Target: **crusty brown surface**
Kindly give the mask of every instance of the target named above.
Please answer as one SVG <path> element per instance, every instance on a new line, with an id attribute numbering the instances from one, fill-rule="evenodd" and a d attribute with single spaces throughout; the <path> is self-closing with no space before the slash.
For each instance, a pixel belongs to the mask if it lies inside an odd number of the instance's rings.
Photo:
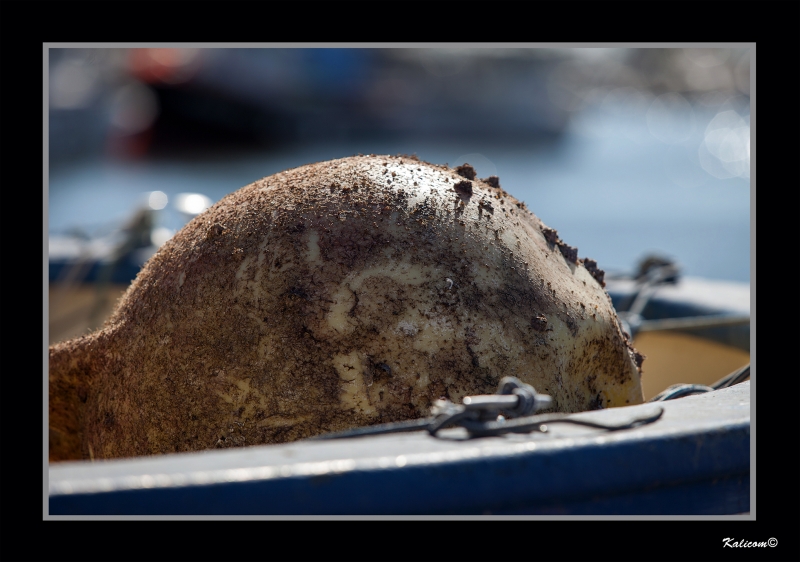
<path id="1" fill-rule="evenodd" d="M 605 290 L 561 240 L 546 240 L 541 221 L 504 190 L 474 178 L 474 171 L 427 164 L 413 157 L 361 156 L 303 166 L 267 177 L 228 195 L 181 230 L 143 268 L 104 327 L 94 334 L 50 347 L 51 460 L 121 457 L 291 441 L 325 432 L 428 415 L 431 403 L 442 396 L 458 401 L 467 394 L 493 393 L 501 377 L 512 374 L 553 396 L 556 411 L 576 411 L 642 402 L 640 371 Z"/>

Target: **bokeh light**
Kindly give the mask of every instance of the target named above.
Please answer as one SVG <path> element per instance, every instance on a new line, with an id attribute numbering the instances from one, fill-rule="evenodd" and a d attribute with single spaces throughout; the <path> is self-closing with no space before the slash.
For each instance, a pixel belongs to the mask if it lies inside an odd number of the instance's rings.
<path id="1" fill-rule="evenodd" d="M 148 199 L 148 205 L 151 209 L 156 210 L 160 210 L 166 207 L 168 200 L 168 196 L 164 192 L 160 191 L 154 191 L 149 194 Z"/>
<path id="2" fill-rule="evenodd" d="M 162 83 L 174 85 L 184 83 L 191 79 L 200 66 L 200 56 L 203 50 L 195 48 L 148 48 L 144 49 L 131 49 L 129 53 L 128 64 L 132 75 L 147 83 Z"/>
<path id="3" fill-rule="evenodd" d="M 99 72 L 97 68 L 78 57 L 67 57 L 59 62 L 51 69 L 50 82 L 50 104 L 52 108 L 66 110 L 79 108 L 87 106 L 92 100 L 98 89 Z"/>
<path id="4" fill-rule="evenodd" d="M 197 193 L 179 193 L 175 199 L 175 205 L 177 210 L 188 215 L 197 215 L 212 205 L 212 200 L 207 196 Z"/>
<path id="5" fill-rule="evenodd" d="M 744 119 L 736 112 L 732 110 L 726 110 L 717 114 L 706 127 L 704 140 L 699 150 L 701 164 L 708 173 L 720 179 L 740 176 L 749 179 L 750 173 L 750 129 L 748 121 Z"/>
<path id="6" fill-rule="evenodd" d="M 135 134 L 146 130 L 154 124 L 159 110 L 157 97 L 147 86 L 139 82 L 132 81 L 117 89 L 112 98 L 112 110 L 111 123 L 121 134 Z"/>
<path id="7" fill-rule="evenodd" d="M 646 114 L 647 125 L 652 135 L 663 142 L 671 144 L 678 143 L 689 139 L 695 128 L 695 118 L 694 111 L 691 105 L 680 93 L 670 92 L 658 96 L 651 104 Z"/>

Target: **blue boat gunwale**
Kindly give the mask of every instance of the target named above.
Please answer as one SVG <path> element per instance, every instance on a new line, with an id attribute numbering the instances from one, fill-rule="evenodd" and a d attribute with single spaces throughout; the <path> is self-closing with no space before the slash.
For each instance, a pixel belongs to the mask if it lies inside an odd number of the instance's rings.
<path id="1" fill-rule="evenodd" d="M 421 432 L 327 441 L 310 441 L 94 462 L 81 461 L 54 464 L 49 467 L 49 515 L 180 515 L 459 515 L 474 514 L 720 515 L 750 512 L 750 381 L 729 388 L 657 404 L 653 403 L 574 414 L 573 416 L 614 424 L 663 406 L 665 414 L 656 423 L 616 432 L 552 424 L 549 432 L 466 440 L 460 429 L 446 430 L 444 440 Z"/>

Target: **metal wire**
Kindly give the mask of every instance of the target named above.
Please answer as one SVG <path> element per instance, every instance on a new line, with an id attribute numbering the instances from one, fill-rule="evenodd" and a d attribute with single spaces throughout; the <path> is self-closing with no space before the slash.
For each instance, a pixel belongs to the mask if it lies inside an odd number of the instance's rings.
<path id="1" fill-rule="evenodd" d="M 645 416 L 631 419 L 621 424 L 606 424 L 589 420 L 577 419 L 564 414 L 550 414 L 530 415 L 539 410 L 549 407 L 553 403 L 550 396 L 536 393 L 534 388 L 512 377 L 506 377 L 501 381 L 497 394 L 465 397 L 461 406 L 446 400 L 439 400 L 432 406 L 432 417 L 415 420 L 370 426 L 312 437 L 311 440 L 325 440 L 424 430 L 434 437 L 443 429 L 456 426 L 465 428 L 471 437 L 481 437 L 514 433 L 528 433 L 535 430 L 545 432 L 549 423 L 568 423 L 612 431 L 627 429 L 656 421 L 664 413 L 661 408 Z"/>
<path id="2" fill-rule="evenodd" d="M 649 400 L 649 402 L 656 402 L 669 400 L 691 395 L 704 393 L 729 387 L 742 382 L 750 377 L 750 364 L 749 364 L 731 373 L 709 386 L 693 384 L 676 384 L 669 387 Z"/>
<path id="3" fill-rule="evenodd" d="M 712 388 L 704 385 L 688 384 L 677 384 L 669 387 L 649 400 L 649 402 L 656 402 L 669 400 L 691 395 L 709 392 L 715 390 Z"/>
<path id="4" fill-rule="evenodd" d="M 437 419 L 434 417 L 420 419 L 362 427 L 344 431 L 325 434 L 309 438 L 308 440 L 327 440 L 384 434 L 389 433 L 396 433 L 426 430 Z"/>
<path id="5" fill-rule="evenodd" d="M 508 433 L 528 433 L 535 430 L 543 432 L 547 432 L 547 425 L 557 423 L 567 423 L 611 431 L 629 429 L 648 424 L 658 420 L 663 414 L 663 409 L 659 408 L 647 415 L 632 419 L 620 424 L 606 424 L 589 420 L 585 420 L 558 414 L 546 414 L 531 416 L 505 421 L 480 422 L 476 423 L 469 421 L 465 421 L 459 424 L 465 427 L 472 437 L 480 437 L 500 435 Z"/>
<path id="6" fill-rule="evenodd" d="M 725 388 L 741 383 L 750 377 L 750 364 L 747 365 L 733 372 L 711 385 L 714 390 Z"/>
<path id="7" fill-rule="evenodd" d="M 746 325 L 750 323 L 750 316 L 736 315 L 713 315 L 672 318 L 649 320 L 641 320 L 638 325 L 637 332 L 654 331 L 679 330 L 685 330 L 729 326 Z"/>

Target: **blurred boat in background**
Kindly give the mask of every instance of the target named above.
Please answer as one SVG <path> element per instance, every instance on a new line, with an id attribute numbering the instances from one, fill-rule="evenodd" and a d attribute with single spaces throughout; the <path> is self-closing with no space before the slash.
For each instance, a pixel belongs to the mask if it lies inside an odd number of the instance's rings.
<path id="1" fill-rule="evenodd" d="M 348 143 L 358 138 L 390 138 L 410 135 L 441 139 L 472 135 L 498 140 L 558 137 L 566 128 L 571 111 L 554 101 L 548 90 L 549 74 L 570 55 L 553 49 L 375 48 L 243 48 L 239 49 L 59 49 L 50 50 L 50 161 L 53 166 L 77 157 L 112 153 L 130 159 L 165 150 L 172 154 L 210 150 L 232 153 L 257 147 L 265 148 L 310 142 Z"/>

